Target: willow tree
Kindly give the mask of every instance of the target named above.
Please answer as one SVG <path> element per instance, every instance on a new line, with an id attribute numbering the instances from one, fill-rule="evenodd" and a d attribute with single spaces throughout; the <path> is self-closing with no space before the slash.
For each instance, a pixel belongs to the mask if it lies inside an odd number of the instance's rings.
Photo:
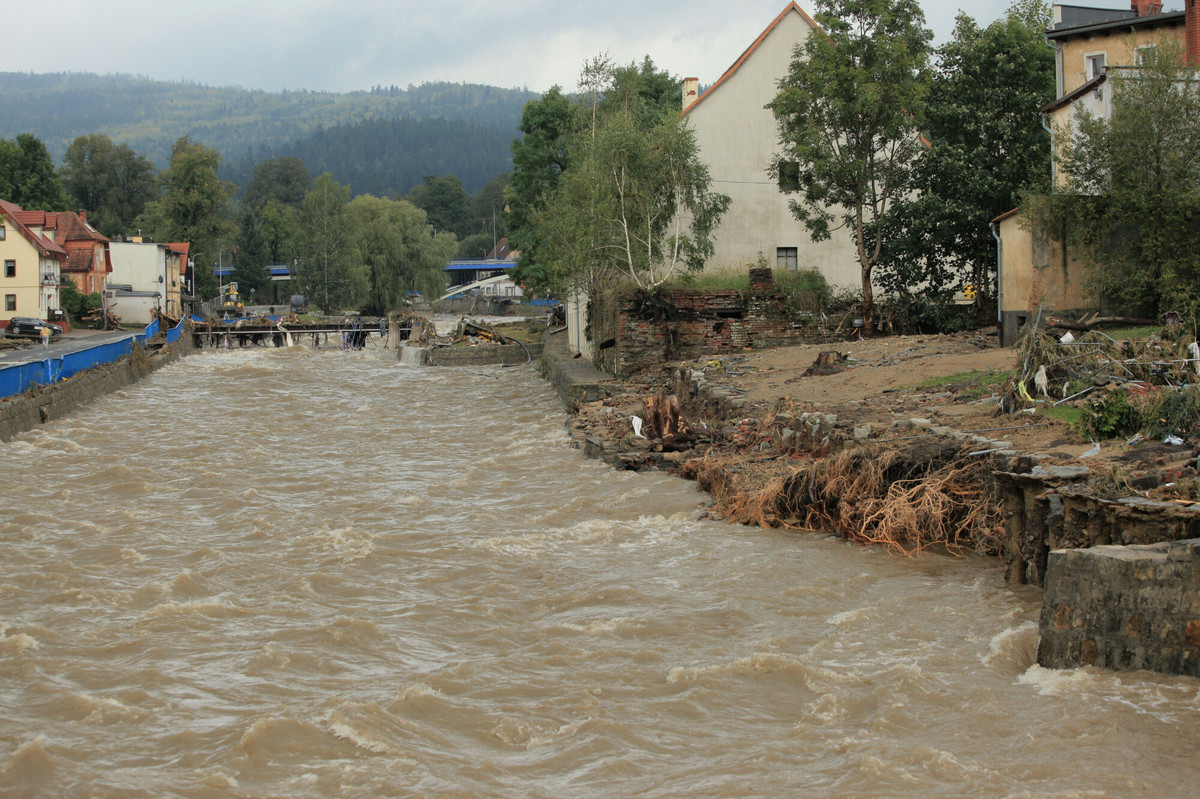
<path id="1" fill-rule="evenodd" d="M 436 300 L 446 286 L 446 267 L 458 249 L 454 233 L 448 231 L 434 232 L 425 212 L 407 200 L 388 200 L 360 194 L 348 206 L 355 259 L 364 267 L 366 282 L 366 309 L 379 314 L 404 307 L 407 292 L 416 292 Z"/>
<path id="2" fill-rule="evenodd" d="M 927 89 L 924 74 L 932 35 L 924 26 L 924 17 L 917 0 L 816 0 L 816 20 L 825 33 L 815 30 L 795 52 L 788 74 L 781 80 L 778 94 L 768 106 L 778 122 L 781 152 L 774 162 L 788 165 L 787 191 L 800 195 L 789 203 L 793 215 L 804 224 L 814 241 L 828 239 L 835 230 L 847 229 L 855 242 L 860 267 L 865 333 L 874 331 L 874 297 L 872 276 L 884 246 L 883 225 L 890 206 L 909 192 L 913 164 L 922 146 L 919 132 Z"/>

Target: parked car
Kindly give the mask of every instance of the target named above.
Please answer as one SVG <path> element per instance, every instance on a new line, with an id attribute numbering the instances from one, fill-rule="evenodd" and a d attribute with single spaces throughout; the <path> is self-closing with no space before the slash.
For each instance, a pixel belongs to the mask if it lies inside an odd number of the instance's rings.
<path id="1" fill-rule="evenodd" d="M 52 335 L 60 335 L 64 332 L 62 326 L 52 323 L 46 322 L 40 319 L 28 317 L 13 317 L 6 326 L 6 333 L 14 335 L 27 335 L 40 336 L 42 327 L 49 327 Z"/>

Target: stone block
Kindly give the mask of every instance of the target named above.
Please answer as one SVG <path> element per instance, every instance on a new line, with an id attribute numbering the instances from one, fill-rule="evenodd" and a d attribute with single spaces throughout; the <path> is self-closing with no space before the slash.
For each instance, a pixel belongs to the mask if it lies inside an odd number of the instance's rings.
<path id="1" fill-rule="evenodd" d="M 1188 620 L 1185 625 L 1184 640 L 1185 644 L 1190 647 L 1200 648 L 1200 620 Z"/>

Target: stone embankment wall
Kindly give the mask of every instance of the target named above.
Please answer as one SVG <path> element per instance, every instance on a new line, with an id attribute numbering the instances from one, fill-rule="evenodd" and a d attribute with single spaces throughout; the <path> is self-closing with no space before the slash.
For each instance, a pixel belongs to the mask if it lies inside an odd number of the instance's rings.
<path id="1" fill-rule="evenodd" d="M 999 470 L 995 476 L 1005 515 L 1005 562 L 1008 581 L 1042 585 L 1046 580 L 1049 552 L 1059 549 L 1095 547 L 1113 545 L 1138 546 L 1200 537 L 1200 511 L 1197 507 L 1147 499 L 1139 496 L 1099 497 L 1088 488 L 1089 469 L 1082 466 L 1038 466 L 1031 470 L 1018 472 Z"/>
<path id="2" fill-rule="evenodd" d="M 543 355 L 538 364 L 542 375 L 554 388 L 568 413 L 574 413 L 582 403 L 596 401 L 611 396 L 623 388 L 623 384 L 616 380 L 610 375 L 596 368 L 585 358 L 572 356 L 567 347 L 565 334 L 546 336 Z"/>
<path id="3" fill-rule="evenodd" d="M 703 355 L 738 350 L 747 347 L 783 346 L 821 340 L 819 327 L 813 320 L 792 314 L 787 308 L 783 296 L 775 287 L 772 269 L 751 269 L 750 288 L 746 293 L 733 290 L 704 291 L 688 289 L 670 289 L 653 296 L 632 291 L 595 299 L 592 311 L 592 339 L 599 349 L 602 368 L 614 374 L 624 375 L 671 360 L 689 360 Z"/>
<path id="4" fill-rule="evenodd" d="M 77 408 L 87 404 L 96 398 L 128 386 L 168 364 L 193 351 L 192 337 L 184 335 L 177 343 L 149 350 L 135 345 L 133 353 L 114 363 L 90 369 L 52 386 L 41 386 L 33 388 L 23 394 L 0 401 L 0 441 L 7 441 L 19 434 L 33 429 L 42 424 L 62 418 Z"/>
<path id="5" fill-rule="evenodd" d="M 482 295 L 474 297 L 442 300 L 438 300 L 432 303 L 432 310 L 437 313 L 496 316 L 517 316 L 528 317 L 545 316 L 553 310 L 549 307 L 524 304 L 511 298 Z"/>
<path id="6" fill-rule="evenodd" d="M 452 347 L 417 347 L 404 345 L 399 348 L 398 356 L 402 364 L 417 366 L 455 366 L 513 365 L 528 363 L 542 355 L 542 343 L 497 345 L 489 344 L 476 346 Z"/>
<path id="7" fill-rule="evenodd" d="M 1084 549 L 1057 550 L 1049 553 L 1037 662 L 1046 668 L 1074 668 L 1092 666 L 1121 671 L 1143 669 L 1200 677 L 1200 539 L 1177 542 L 1128 546 L 1101 546 Z"/>

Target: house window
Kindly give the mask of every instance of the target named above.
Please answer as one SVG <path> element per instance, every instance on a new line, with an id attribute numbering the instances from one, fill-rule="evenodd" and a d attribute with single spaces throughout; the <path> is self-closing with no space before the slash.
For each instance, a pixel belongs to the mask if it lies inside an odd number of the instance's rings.
<path id="1" fill-rule="evenodd" d="M 798 268 L 798 248 L 794 247 L 779 247 L 777 250 L 777 260 L 776 265 L 778 269 L 785 270 L 796 271 Z"/>
<path id="2" fill-rule="evenodd" d="M 1135 64 L 1140 67 L 1145 65 L 1147 61 L 1153 56 L 1156 49 L 1156 45 L 1152 44 L 1137 47 L 1135 51 Z"/>
<path id="3" fill-rule="evenodd" d="M 4 263 L 5 277 L 8 278 L 16 278 L 16 261 L 12 259 L 6 259 Z"/>
<path id="4" fill-rule="evenodd" d="M 16 294 L 5 294 L 5 307 L 6 311 L 17 311 L 16 300 Z"/>
<path id="5" fill-rule="evenodd" d="M 780 190 L 784 192 L 800 192 L 800 171 L 798 162 L 782 160 L 778 162 L 778 185 Z"/>
<path id="6" fill-rule="evenodd" d="M 6 226 L 0 223 L 0 241 L 5 240 L 6 236 Z"/>
<path id="7" fill-rule="evenodd" d="M 1106 53 L 1097 53 L 1085 55 L 1085 60 L 1086 80 L 1091 80 L 1104 73 L 1106 64 Z"/>

